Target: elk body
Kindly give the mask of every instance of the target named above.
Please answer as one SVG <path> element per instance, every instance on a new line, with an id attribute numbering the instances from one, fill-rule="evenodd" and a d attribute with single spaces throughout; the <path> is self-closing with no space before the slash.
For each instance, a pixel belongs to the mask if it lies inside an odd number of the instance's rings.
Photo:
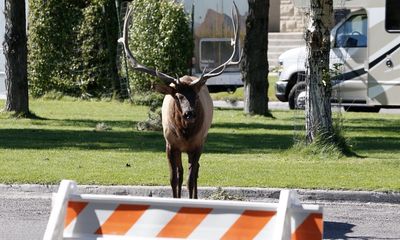
<path id="1" fill-rule="evenodd" d="M 132 11 L 130 9 L 125 18 L 123 36 L 119 41 L 123 45 L 129 61 L 134 69 L 158 77 L 164 83 L 155 85 L 155 90 L 165 95 L 162 107 L 162 118 L 163 132 L 166 143 L 166 150 L 170 171 L 170 182 L 174 198 L 180 198 L 183 180 L 183 171 L 181 155 L 183 151 L 188 154 L 189 168 L 189 173 L 187 185 L 190 198 L 197 198 L 197 181 L 199 169 L 199 161 L 208 132 L 211 125 L 213 114 L 213 103 L 206 84 L 207 79 L 220 75 L 224 71 L 227 66 L 239 64 L 231 60 L 236 56 L 239 29 L 238 26 L 238 9 L 234 3 L 235 14 L 232 9 L 232 20 L 234 31 L 234 38 L 232 42 L 233 48 L 233 52 L 230 58 L 223 64 L 207 73 L 205 68 L 200 77 L 186 76 L 175 78 L 154 69 L 149 68 L 137 62 L 135 58 L 130 51 L 128 43 L 128 19 Z"/>
<path id="2" fill-rule="evenodd" d="M 204 84 L 199 83 L 195 85 L 190 85 L 198 79 L 189 76 L 180 77 L 180 85 L 165 86 L 156 86 L 156 90 L 165 95 L 162 107 L 162 118 L 163 132 L 166 143 L 166 151 L 170 169 L 170 182 L 174 197 L 181 198 L 181 190 L 183 179 L 183 170 L 181 158 L 181 153 L 185 151 L 188 155 L 189 165 L 189 175 L 187 183 L 190 198 L 197 198 L 197 182 L 199 167 L 199 160 L 208 131 L 211 125 L 213 112 L 213 103 L 207 88 Z"/>

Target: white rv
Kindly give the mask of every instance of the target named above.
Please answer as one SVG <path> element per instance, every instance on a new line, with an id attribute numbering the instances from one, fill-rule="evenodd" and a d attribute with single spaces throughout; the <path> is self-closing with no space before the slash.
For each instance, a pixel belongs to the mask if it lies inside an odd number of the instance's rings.
<path id="1" fill-rule="evenodd" d="M 231 56 L 233 49 L 231 45 L 231 39 L 233 36 L 233 29 L 231 19 L 231 12 L 233 5 L 233 0 L 180 0 L 184 5 L 187 12 L 192 14 L 193 26 L 193 35 L 195 48 L 194 51 L 192 74 L 196 76 L 200 76 L 204 68 L 210 70 L 224 63 Z M 229 91 L 234 91 L 239 87 L 243 86 L 239 66 L 230 66 L 225 70 L 224 74 L 211 79 L 206 82 L 210 92 Z M 245 21 L 248 10 L 248 5 L 247 0 L 236 0 L 235 2 L 239 11 L 239 20 L 240 30 L 239 49 L 241 49 L 245 33 Z M 239 54 L 234 59 L 239 60 Z"/>
<path id="2" fill-rule="evenodd" d="M 335 26 L 331 32 L 331 40 L 330 63 L 331 69 L 337 69 L 336 74 L 332 76 L 333 90 L 333 101 L 342 103 L 346 110 L 363 111 L 377 111 L 381 108 L 394 107 L 400 107 L 400 0 L 346 0 L 343 7 L 351 9 L 351 13 Z M 305 65 L 305 47 L 290 50 L 282 54 L 279 58 L 280 69 L 279 80 L 276 84 L 276 97 L 282 101 L 288 101 L 291 108 L 302 108 L 304 101 L 305 85 L 304 81 Z"/>

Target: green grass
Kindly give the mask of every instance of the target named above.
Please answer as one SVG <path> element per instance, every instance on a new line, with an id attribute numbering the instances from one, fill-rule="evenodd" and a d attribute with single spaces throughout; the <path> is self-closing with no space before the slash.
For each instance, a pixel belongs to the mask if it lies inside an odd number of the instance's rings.
<path id="1" fill-rule="evenodd" d="M 303 126 L 303 113 L 293 111 L 272 111 L 275 119 L 256 116 L 246 116 L 239 110 L 216 110 L 212 127 L 200 163 L 199 186 L 226 186 L 331 189 L 353 189 L 391 191 L 400 191 L 400 136 L 398 132 L 400 125 L 400 116 L 366 113 L 342 113 L 345 136 L 350 137 L 354 149 L 361 157 L 341 157 L 324 153 L 312 154 L 291 147 Z M 147 116 L 147 108 L 126 103 L 98 101 L 76 101 L 69 99 L 60 101 L 46 100 L 30 100 L 30 110 L 43 119 L 15 119 L 4 113 L 0 114 L 0 183 L 26 183 L 57 184 L 62 179 L 73 179 L 82 184 L 168 185 L 168 166 L 164 151 L 165 145 L 161 132 L 139 132 L 135 127 L 137 122 L 145 120 Z M 100 123 L 112 130 L 100 131 L 95 127 Z M 5 101 L 0 101 L 1 106 Z"/>
<path id="2" fill-rule="evenodd" d="M 211 94 L 213 99 L 216 100 L 221 100 L 236 101 L 243 100 L 244 98 L 244 90 L 242 86 L 241 88 L 239 88 L 233 93 L 224 92 L 216 93 Z M 279 77 L 275 76 L 269 76 L 269 82 L 268 95 L 269 101 L 278 101 L 278 100 L 275 95 L 275 84 Z"/>

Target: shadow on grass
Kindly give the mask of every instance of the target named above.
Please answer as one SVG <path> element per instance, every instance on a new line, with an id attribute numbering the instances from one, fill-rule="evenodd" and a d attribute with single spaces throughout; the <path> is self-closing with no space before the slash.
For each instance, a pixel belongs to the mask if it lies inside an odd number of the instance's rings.
<path id="1" fill-rule="evenodd" d="M 288 131 L 305 128 L 302 124 L 295 123 L 284 125 L 271 124 L 253 123 L 248 124 L 244 123 L 215 123 L 217 124 L 212 124 L 211 128 L 224 128 L 233 130 L 236 129 L 264 129 L 269 130 L 267 129 L 280 130 L 284 130 Z"/>
<path id="2" fill-rule="evenodd" d="M 388 132 L 398 132 L 398 131 L 400 124 L 400 119 L 384 119 L 380 118 L 374 119 L 361 118 L 359 119 L 348 119 L 346 125 L 344 129 L 347 131 L 369 131 Z"/>
<path id="3" fill-rule="evenodd" d="M 400 148 L 400 136 L 398 137 L 384 137 L 380 138 L 374 137 L 352 137 L 351 140 L 355 145 L 356 150 L 357 149 L 364 150 L 383 150 L 381 151 L 389 150 L 393 150 L 398 151 Z"/>
<path id="4" fill-rule="evenodd" d="M 103 123 L 111 127 L 117 127 L 122 128 L 133 129 L 136 127 L 137 121 L 121 120 L 120 121 L 110 120 L 102 121 L 104 120 L 102 120 L 80 119 L 39 119 L 44 121 L 32 121 L 32 125 L 40 126 L 44 126 L 49 125 L 54 126 L 69 127 L 67 126 L 80 127 L 95 128 L 98 123 Z"/>
<path id="5" fill-rule="evenodd" d="M 109 121 L 78 119 L 54 119 L 52 120 L 40 120 L 34 121 L 30 124 L 37 125 L 39 129 L 0 129 L 0 148 L 5 149 L 69 149 L 73 148 L 77 149 L 100 150 L 113 149 L 131 151 L 153 151 L 155 152 L 164 151 L 165 147 L 165 142 L 161 132 L 150 131 L 146 132 L 135 131 L 136 121 Z M 205 152 L 214 153 L 252 153 L 250 152 L 266 153 L 274 151 L 286 150 L 292 147 L 294 136 L 292 130 L 297 127 L 292 124 L 281 124 L 277 125 L 258 123 L 215 123 L 212 128 L 216 128 L 227 129 L 223 132 L 212 132 L 208 135 L 208 139 L 205 148 Z M 386 150 L 399 149 L 400 143 L 400 136 L 396 138 L 393 134 L 389 137 L 382 137 L 371 136 L 353 137 L 352 141 L 355 145 L 355 151 L 363 150 L 367 151 L 374 150 Z M 256 134 L 243 131 L 232 131 L 236 129 L 270 129 L 286 131 L 286 133 L 274 134 L 263 131 Z M 127 130 L 119 131 L 114 130 L 108 131 L 94 131 L 96 126 L 100 121 L 112 128 L 124 128 Z M 40 125 L 46 125 L 67 127 L 72 126 L 79 130 L 52 129 L 40 129 Z M 392 133 L 392 127 L 383 126 L 383 127 L 376 126 L 377 131 L 381 131 L 384 136 L 386 131 Z M 94 130 L 80 130 L 79 127 L 91 128 Z"/>
<path id="6" fill-rule="evenodd" d="M 293 135 L 275 134 L 235 134 L 227 132 L 228 133 L 213 133 L 209 134 L 205 149 L 206 152 L 215 153 L 248 153 L 256 151 L 256 152 L 263 153 L 284 149 L 287 149 L 291 147 L 293 143 Z"/>
<path id="7" fill-rule="evenodd" d="M 4 115 L 9 117 L 10 118 L 23 119 L 40 120 L 49 120 L 46 118 L 41 117 L 30 111 L 26 112 L 22 112 L 8 111 L 4 109 L 2 109 L 1 111 L 0 109 L 0 114 L 4 114 Z"/>
<path id="8" fill-rule="evenodd" d="M 164 151 L 165 147 L 165 142 L 161 132 L 153 131 L 144 132 L 135 130 L 137 122 L 128 120 L 118 121 L 107 121 L 88 119 L 42 119 L 35 120 L 30 123 L 35 129 L 30 128 L 22 129 L 0 129 L 0 148 L 7 149 L 80 149 L 97 150 L 114 149 L 130 151 Z M 229 130 L 240 129 L 269 129 L 292 130 L 293 126 L 266 124 L 256 123 L 216 123 L 211 127 L 226 129 L 226 133 L 210 133 L 205 147 L 205 152 L 218 153 L 248 153 L 254 151 L 261 153 L 279 149 L 288 149 L 293 143 L 293 135 L 275 134 L 255 134 L 243 132 L 234 134 Z M 95 131 L 96 125 L 102 123 L 113 130 L 110 131 Z M 41 126 L 46 126 L 46 128 L 73 127 L 73 130 L 63 129 L 49 129 L 41 128 Z"/>
<path id="9" fill-rule="evenodd" d="M 32 129 L 0 129 L 0 148 L 7 149 L 51 149 L 60 148 L 68 149 L 72 148 L 93 150 L 116 149 L 134 151 L 164 151 L 165 147 L 165 142 L 161 132 L 155 132 L 151 131 L 147 132 L 129 131 L 124 132 L 112 131 L 87 131 Z M 246 153 L 254 150 L 261 152 L 277 149 L 287 148 L 291 146 L 292 142 L 292 136 L 288 135 L 281 135 L 261 134 L 257 135 L 249 134 L 210 133 L 205 147 L 205 152 L 218 153 Z"/>
<path id="10" fill-rule="evenodd" d="M 90 131 L 80 130 L 76 131 L 72 130 L 22 129 L 0 129 L 0 148 L 19 149 L 46 149 L 63 148 L 92 149 L 90 150 L 103 149 L 140 150 L 142 151 L 163 149 L 164 141 L 161 133 L 157 132 L 137 132 L 131 131 L 127 132 L 107 131 Z"/>

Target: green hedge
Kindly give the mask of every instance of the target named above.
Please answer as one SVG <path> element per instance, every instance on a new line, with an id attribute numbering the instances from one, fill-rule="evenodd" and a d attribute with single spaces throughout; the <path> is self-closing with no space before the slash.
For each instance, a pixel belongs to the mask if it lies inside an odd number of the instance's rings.
<path id="1" fill-rule="evenodd" d="M 118 36 L 118 24 L 114 0 L 49 0 L 43 1 L 29 0 L 29 38 L 28 43 L 29 53 L 28 57 L 29 63 L 28 67 L 30 91 L 33 96 L 41 96 L 49 92 L 61 92 L 68 95 L 77 96 L 98 96 L 112 93 L 117 81 L 116 52 L 116 43 Z"/>
<path id="2" fill-rule="evenodd" d="M 118 73 L 116 64 L 117 54 L 118 24 L 115 0 L 49 0 L 43 1 L 29 0 L 29 38 L 28 43 L 29 53 L 28 57 L 29 85 L 31 94 L 35 97 L 41 96 L 49 92 L 59 92 L 67 95 L 84 97 L 110 95 L 119 89 Z M 135 0 L 130 4 L 135 10 L 131 27 L 131 49 L 140 62 L 172 75 L 181 75 L 186 74 L 192 53 L 193 43 L 189 25 L 189 19 L 181 5 L 168 0 Z M 131 83 L 134 91 L 145 92 L 150 89 L 152 79 L 145 75 L 130 71 Z"/>
<path id="3" fill-rule="evenodd" d="M 133 11 L 132 22 L 130 26 L 129 44 L 132 51 L 139 62 L 147 66 L 155 68 L 158 70 L 173 76 L 179 75 L 180 76 L 187 74 L 193 49 L 193 41 L 190 29 L 190 23 L 189 16 L 185 14 L 183 5 L 174 3 L 173 1 L 145 0 L 134 0 L 131 5 Z M 140 73 L 130 70 L 131 86 L 135 92 L 145 92 L 149 91 L 151 84 L 155 79 L 146 74 Z"/>

